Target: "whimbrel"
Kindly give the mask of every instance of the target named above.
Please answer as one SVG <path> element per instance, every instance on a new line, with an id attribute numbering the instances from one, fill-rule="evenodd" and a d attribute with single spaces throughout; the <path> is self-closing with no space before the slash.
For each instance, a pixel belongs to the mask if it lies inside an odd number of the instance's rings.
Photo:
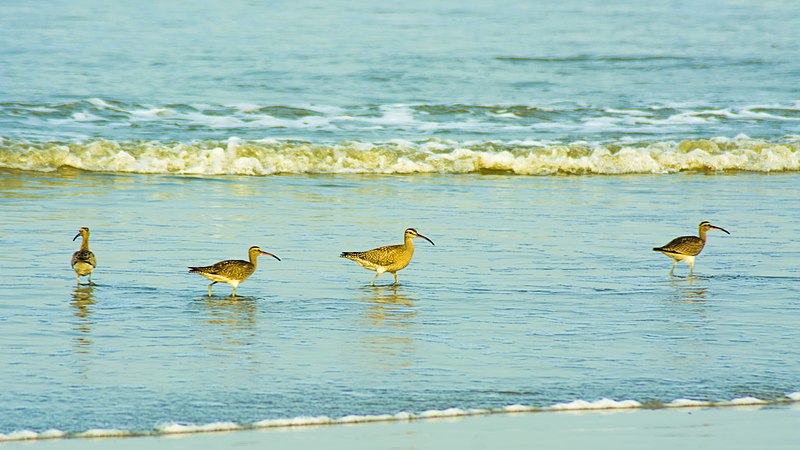
<path id="1" fill-rule="evenodd" d="M 726 229 L 712 225 L 709 221 L 704 221 L 699 224 L 699 236 L 682 236 L 674 239 L 664 246 L 653 248 L 654 251 L 659 251 L 675 260 L 669 275 L 674 275 L 674 268 L 677 266 L 678 262 L 682 260 L 688 263 L 690 267 L 689 275 L 693 275 L 693 267 L 695 258 L 703 249 L 707 239 L 706 234 L 709 229 L 716 229 L 724 232 L 730 234 Z"/>
<path id="2" fill-rule="evenodd" d="M 369 285 L 374 286 L 375 281 L 383 272 L 391 272 L 394 276 L 395 284 L 399 283 L 397 272 L 407 266 L 410 262 L 414 252 L 413 238 L 422 238 L 435 245 L 430 239 L 420 234 L 414 228 L 409 228 L 404 231 L 404 244 L 385 246 L 362 252 L 342 252 L 340 257 L 347 258 L 356 262 L 366 269 L 378 272 Z"/>
<path id="3" fill-rule="evenodd" d="M 89 285 L 93 284 L 91 280 L 91 275 L 96 266 L 96 258 L 92 251 L 89 250 L 89 238 L 90 232 L 88 227 L 82 227 L 73 239 L 73 241 L 80 236 L 82 237 L 82 242 L 79 250 L 73 253 L 71 261 L 71 265 L 75 272 L 78 284 L 80 285 L 80 276 L 88 276 Z"/>
<path id="4" fill-rule="evenodd" d="M 225 282 L 233 287 L 231 296 L 235 298 L 238 285 L 244 281 L 255 272 L 257 265 L 257 258 L 260 254 L 271 256 L 279 261 L 281 259 L 270 253 L 263 251 L 257 246 L 251 246 L 248 251 L 249 257 L 249 261 L 239 260 L 226 260 L 218 262 L 210 266 L 200 267 L 189 267 L 189 273 L 197 273 L 212 281 L 208 287 L 208 292 L 209 298 L 212 294 L 212 286 L 218 282 Z"/>

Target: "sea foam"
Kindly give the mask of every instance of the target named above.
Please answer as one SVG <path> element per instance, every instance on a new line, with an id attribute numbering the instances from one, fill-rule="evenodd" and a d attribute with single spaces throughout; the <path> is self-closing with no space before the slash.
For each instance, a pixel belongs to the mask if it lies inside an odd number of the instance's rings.
<path id="1" fill-rule="evenodd" d="M 582 400 L 578 400 L 568 403 L 552 405 L 549 409 L 556 410 L 590 410 L 613 409 L 629 409 L 640 408 L 642 404 L 633 400 L 617 401 L 605 398 L 593 402 Z"/>
<path id="2" fill-rule="evenodd" d="M 733 139 L 723 138 L 643 143 L 623 142 L 614 144 L 517 142 L 391 141 L 378 143 L 348 142 L 329 144 L 273 140 L 246 141 L 234 138 L 224 142 L 165 143 L 150 141 L 122 142 L 100 140 L 81 143 L 35 143 L 5 139 L 0 142 L 0 168 L 51 171 L 64 167 L 103 172 L 204 175 L 256 175 L 322 173 L 407 174 L 420 173 L 468 174 L 475 173 L 496 173 L 518 175 L 587 174 L 662 174 L 688 171 L 705 172 L 747 171 L 752 172 L 791 172 L 800 170 L 800 141 L 768 142 L 739 136 Z"/>
<path id="3" fill-rule="evenodd" d="M 190 424 L 168 423 L 158 424 L 150 431 L 131 431 L 115 429 L 93 429 L 76 433 L 69 433 L 53 429 L 40 432 L 29 430 L 20 430 L 6 434 L 0 433 L 0 442 L 68 438 L 94 438 L 156 436 L 180 434 L 231 431 L 267 428 L 287 428 L 387 422 L 397 422 L 474 416 L 496 414 L 537 413 L 568 411 L 597 411 L 636 410 L 658 408 L 679 408 L 761 406 L 786 404 L 800 402 L 800 392 L 792 392 L 785 397 L 767 401 L 752 397 L 737 398 L 726 401 L 701 401 L 680 398 L 665 404 L 644 404 L 634 400 L 616 400 L 605 398 L 592 401 L 580 400 L 543 407 L 514 404 L 499 408 L 474 409 L 450 408 L 439 410 L 429 410 L 415 413 L 403 411 L 392 414 L 364 415 L 353 414 L 335 418 L 327 416 L 300 416 L 292 418 L 268 419 L 250 423 L 216 422 L 205 424 Z"/>

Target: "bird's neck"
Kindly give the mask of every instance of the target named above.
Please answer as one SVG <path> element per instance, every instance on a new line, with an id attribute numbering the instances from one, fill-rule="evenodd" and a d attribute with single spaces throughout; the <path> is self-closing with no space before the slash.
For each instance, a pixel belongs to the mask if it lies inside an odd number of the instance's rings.
<path id="1" fill-rule="evenodd" d="M 699 232 L 699 238 L 704 242 L 706 241 L 707 237 L 707 230 L 703 229 L 700 229 Z"/>
<path id="2" fill-rule="evenodd" d="M 255 267 L 257 266 L 257 262 L 258 254 L 254 253 L 253 253 L 249 255 L 249 257 L 250 263 Z"/>
<path id="3" fill-rule="evenodd" d="M 89 236 L 82 236 L 82 240 L 80 250 L 84 251 L 88 251 L 89 249 Z"/>
<path id="4" fill-rule="evenodd" d="M 409 250 L 413 252 L 414 248 L 413 238 L 409 236 L 405 238 L 404 247 Z"/>

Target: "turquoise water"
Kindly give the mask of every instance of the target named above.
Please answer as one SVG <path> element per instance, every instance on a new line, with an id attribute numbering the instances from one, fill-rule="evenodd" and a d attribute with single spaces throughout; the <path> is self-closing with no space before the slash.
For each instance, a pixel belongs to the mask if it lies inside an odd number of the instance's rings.
<path id="1" fill-rule="evenodd" d="M 798 21 L 791 2 L 638 5 L 562 1 L 557 5 L 424 2 L 388 6 L 370 2 L 114 4 L 83 1 L 35 6 L 14 2 L 0 5 L 3 68 L 0 72 L 0 237 L 1 296 L 0 433 L 104 430 L 147 432 L 173 424 L 249 423 L 311 416 L 344 417 L 525 405 L 536 407 L 606 398 L 656 404 L 683 399 L 718 402 L 751 397 L 778 403 L 799 391 L 800 226 L 794 206 L 800 189 Z M 414 227 L 437 243 L 418 242 L 414 259 L 394 287 L 388 274 L 369 287 L 373 275 L 337 254 L 401 242 L 404 228 Z M 252 244 L 281 257 L 280 263 L 267 257 L 231 300 L 228 285 L 218 285 L 209 299 L 204 278 L 188 273 L 185 267 L 244 257 Z M 732 232 L 712 233 L 690 279 L 683 264 L 669 277 L 670 259 L 650 250 L 674 237 L 694 233 L 703 219 Z M 77 286 L 68 261 L 79 245 L 71 240 L 80 226 L 90 226 L 98 264 L 93 287 Z"/>
<path id="2" fill-rule="evenodd" d="M 0 7 L 3 69 L 0 73 L 0 121 L 4 138 L 67 141 L 93 139 L 174 141 L 281 138 L 327 142 L 441 138 L 463 140 L 653 140 L 746 135 L 755 138 L 774 139 L 796 134 L 800 111 L 797 83 L 800 34 L 793 1 L 742 2 L 712 1 L 694 5 L 673 1 L 643 4 L 620 1 L 505 2 L 409 1 L 397 6 L 366 1 L 272 2 L 268 5 L 250 1 L 142 3 L 83 1 L 40 4 L 5 2 Z"/>

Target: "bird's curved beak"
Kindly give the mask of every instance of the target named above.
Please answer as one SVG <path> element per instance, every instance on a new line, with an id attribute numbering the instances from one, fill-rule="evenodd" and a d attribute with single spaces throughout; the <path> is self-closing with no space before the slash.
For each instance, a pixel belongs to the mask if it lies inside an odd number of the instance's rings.
<path id="1" fill-rule="evenodd" d="M 81 233 L 78 233 L 73 239 L 74 242 L 80 235 L 81 237 Z"/>
<path id="2" fill-rule="evenodd" d="M 429 242 L 433 245 L 435 246 L 435 244 L 430 239 L 425 236 L 424 236 L 420 234 L 418 232 L 416 237 L 422 238 Z"/>
<path id="3" fill-rule="evenodd" d="M 261 254 L 270 256 L 274 258 L 279 261 L 282 261 L 277 256 L 267 252 L 263 251 L 261 251 Z"/>
<path id="4" fill-rule="evenodd" d="M 730 235 L 730 232 L 720 227 L 719 227 L 712 225 L 711 226 L 712 228 L 725 232 L 725 233 Z"/>

